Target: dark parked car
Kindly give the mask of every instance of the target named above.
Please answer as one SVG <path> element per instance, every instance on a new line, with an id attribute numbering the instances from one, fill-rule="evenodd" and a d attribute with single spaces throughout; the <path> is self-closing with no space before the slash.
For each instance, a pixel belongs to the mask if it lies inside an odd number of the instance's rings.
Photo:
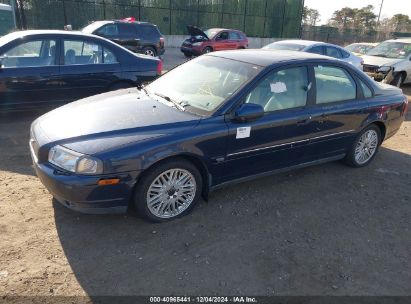
<path id="1" fill-rule="evenodd" d="M 248 40 L 246 36 L 243 32 L 236 30 L 229 29 L 213 28 L 203 31 L 197 27 L 193 26 L 187 26 L 187 29 L 190 35 L 190 37 L 184 41 L 181 47 L 181 51 L 183 52 L 186 57 L 191 57 L 194 55 L 199 55 L 215 51 L 239 49 L 244 49 L 248 47 Z"/>
<path id="2" fill-rule="evenodd" d="M 113 92 L 66 105 L 37 119 L 31 126 L 31 152 L 37 174 L 56 199 L 66 206 L 79 211 L 96 213 L 105 212 L 125 212 L 130 203 L 135 205 L 138 213 L 154 221 L 166 221 L 185 214 L 195 205 L 201 195 L 232 182 L 238 182 L 285 170 L 342 159 L 351 167 L 361 167 L 370 163 L 384 140 L 394 135 L 401 126 L 408 106 L 407 99 L 398 88 L 377 83 L 348 63 L 320 55 L 288 51 L 245 50 L 220 52 L 201 56 L 170 71 L 143 89 L 132 89 Z"/>
<path id="3" fill-rule="evenodd" d="M 98 21 L 94 22 L 82 29 L 83 33 L 93 34 L 107 38 L 121 45 L 134 52 L 141 53 L 152 56 L 159 56 L 165 54 L 165 47 L 164 38 L 156 25 L 147 22 L 143 22 L 122 20 L 112 20 L 110 21 Z"/>
<path id="4" fill-rule="evenodd" d="M 89 96 L 116 89 L 133 86 L 152 80 L 161 73 L 162 62 L 157 59 L 135 54 L 120 46 L 108 40 L 92 35 L 88 35 L 76 32 L 41 30 L 42 31 L 27 31 L 15 32 L 0 38 L 0 111 L 33 109 L 44 106 L 59 105 Z"/>

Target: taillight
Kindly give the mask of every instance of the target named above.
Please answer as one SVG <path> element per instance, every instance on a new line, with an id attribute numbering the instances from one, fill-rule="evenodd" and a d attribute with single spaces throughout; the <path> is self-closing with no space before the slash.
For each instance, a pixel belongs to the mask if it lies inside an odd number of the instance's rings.
<path id="1" fill-rule="evenodd" d="M 165 39 L 162 37 L 160 37 L 160 47 L 163 48 L 165 44 Z"/>
<path id="2" fill-rule="evenodd" d="M 406 115 L 407 115 L 408 112 L 409 102 L 407 97 L 405 97 L 404 103 L 403 114 Z"/>
<path id="3" fill-rule="evenodd" d="M 163 66 L 163 63 L 161 59 L 160 59 L 157 66 L 157 75 L 161 75 Z"/>

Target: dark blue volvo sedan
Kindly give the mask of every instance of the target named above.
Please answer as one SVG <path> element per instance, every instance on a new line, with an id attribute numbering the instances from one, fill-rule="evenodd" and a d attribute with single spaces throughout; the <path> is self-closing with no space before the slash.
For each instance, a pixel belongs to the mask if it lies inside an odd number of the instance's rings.
<path id="1" fill-rule="evenodd" d="M 35 169 L 39 178 L 58 201 L 72 209 L 89 213 L 124 212 L 133 204 L 139 214 L 153 221 L 164 221 L 173 219 L 189 212 L 202 195 L 206 197 L 209 192 L 224 185 L 294 168 L 342 159 L 351 167 L 361 167 L 370 163 L 382 142 L 396 133 L 404 119 L 408 104 L 401 90 L 388 85 L 377 84 L 356 68 L 344 62 L 315 54 L 259 50 L 242 50 L 213 53 L 199 57 L 176 68 L 142 89 L 127 89 L 86 98 L 54 110 L 37 119 L 32 125 L 30 147 Z"/>
<path id="2" fill-rule="evenodd" d="M 0 38 L 0 112 L 37 109 L 41 107 L 47 107 L 60 105 L 89 96 L 122 88 L 135 86 L 147 81 L 153 81 L 161 72 L 161 61 L 147 56 L 137 55 L 126 49 L 106 39 L 96 36 L 77 32 L 45 30 L 15 32 Z"/>

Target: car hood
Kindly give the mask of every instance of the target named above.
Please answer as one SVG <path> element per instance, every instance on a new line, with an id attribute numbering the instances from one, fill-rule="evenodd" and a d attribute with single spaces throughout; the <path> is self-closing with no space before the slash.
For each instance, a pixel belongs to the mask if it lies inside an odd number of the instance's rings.
<path id="1" fill-rule="evenodd" d="M 192 36 L 202 36 L 208 39 L 210 38 L 203 32 L 205 31 L 203 31 L 197 27 L 196 26 L 188 25 L 187 28 L 188 33 Z"/>
<path id="2" fill-rule="evenodd" d="M 194 127 L 200 121 L 200 117 L 186 112 L 181 111 L 160 102 L 135 89 L 126 89 L 98 95 L 80 100 L 61 107 L 42 116 L 33 123 L 32 129 L 40 145 L 52 143 L 62 145 L 79 153 L 92 154 L 105 151 L 133 142 L 175 133 L 185 129 Z"/>
<path id="3" fill-rule="evenodd" d="M 368 65 L 383 66 L 391 66 L 401 61 L 403 61 L 403 59 L 397 59 L 387 58 L 375 56 L 367 55 L 363 55 L 362 58 L 364 60 L 364 64 Z"/>

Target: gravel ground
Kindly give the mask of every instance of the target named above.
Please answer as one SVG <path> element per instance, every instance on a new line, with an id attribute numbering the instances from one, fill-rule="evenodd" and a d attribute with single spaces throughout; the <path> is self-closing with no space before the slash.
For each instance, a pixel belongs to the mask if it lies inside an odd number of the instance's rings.
<path id="1" fill-rule="evenodd" d="M 225 188 L 212 193 L 208 203 L 202 201 L 190 215 L 169 223 L 151 224 L 132 215 L 120 216 L 102 216 L 84 215 L 70 211 L 55 202 L 33 173 L 27 144 L 29 126 L 35 115 L 18 115 L 12 118 L 0 118 L 0 295 L 215 295 L 411 295 L 411 116 L 409 115 L 398 134 L 383 144 L 379 154 L 371 165 L 362 169 L 351 169 L 337 162 L 298 170 Z M 411 87 L 404 87 L 405 91 L 411 96 Z"/>

